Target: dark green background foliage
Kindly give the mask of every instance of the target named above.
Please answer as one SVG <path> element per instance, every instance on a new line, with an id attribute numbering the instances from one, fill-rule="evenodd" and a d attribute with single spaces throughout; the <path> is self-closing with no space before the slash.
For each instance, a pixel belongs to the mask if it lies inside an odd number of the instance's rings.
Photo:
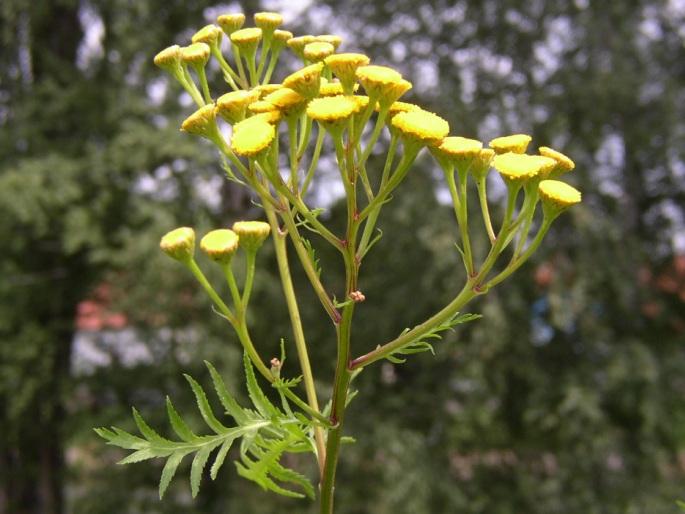
<path id="1" fill-rule="evenodd" d="M 551 146 L 571 156 L 578 166 L 569 178 L 584 194 L 583 203 L 560 218 L 532 262 L 469 309 L 485 316 L 445 336 L 434 357 L 421 353 L 402 365 L 377 364 L 358 377 L 359 394 L 351 406 L 346 429 L 359 441 L 344 448 L 337 491 L 339 513 L 676 513 L 675 500 L 684 496 L 682 454 L 685 443 L 685 293 L 684 248 L 685 14 L 677 1 L 499 1 L 347 1 L 317 3 L 285 18 L 294 34 L 338 33 L 344 36 L 343 51 L 366 51 L 375 63 L 396 66 L 415 86 L 406 97 L 450 120 L 453 134 L 485 140 L 519 131 L 532 134 L 534 146 Z M 179 88 L 170 83 L 161 103 L 149 100 L 150 85 L 163 86 L 166 76 L 152 65 L 152 56 L 171 43 L 183 44 L 216 13 L 208 2 L 95 0 L 49 2 L 5 0 L 0 9 L 0 241 L 0 513 L 80 512 L 310 512 L 311 503 L 267 496 L 226 465 L 215 482 L 203 480 L 200 497 L 191 504 L 187 479 L 176 478 L 161 503 L 155 495 L 161 465 L 114 466 L 122 455 L 104 446 L 91 427 L 114 425 L 133 430 L 129 407 L 135 404 L 153 428 L 166 431 L 164 395 L 169 394 L 180 411 L 199 418 L 182 372 L 208 383 L 203 358 L 212 361 L 233 391 L 241 394 L 241 355 L 230 332 L 180 266 L 161 257 L 156 248 L 161 234 L 180 225 L 193 225 L 199 232 L 257 214 L 244 193 L 218 181 L 218 208 L 198 191 L 221 172 L 215 151 L 177 129 L 191 107 L 178 107 Z M 378 224 L 385 235 L 365 261 L 360 286 L 368 300 L 358 308 L 355 354 L 371 349 L 436 311 L 459 287 L 461 268 L 453 242 L 457 238 L 450 211 L 436 206 L 437 173 L 421 158 Z M 76 306 L 104 283 L 115 285 L 110 308 L 123 312 L 155 358 L 153 363 L 131 367 L 119 359 L 87 376 L 70 373 Z M 261 269 L 252 303 L 253 339 L 276 356 L 280 337 L 292 344 L 269 245 L 259 255 Z M 321 393 L 325 398 L 332 375 L 333 335 L 314 296 L 303 288 L 300 294 Z M 334 254 L 313 240 L 332 288 L 343 280 Z M 105 28 L 96 52 L 84 60 L 84 29 L 99 19 Z M 152 192 L 141 186 L 150 176 L 159 182 Z M 262 9 L 257 2 L 245 2 L 246 14 Z"/>

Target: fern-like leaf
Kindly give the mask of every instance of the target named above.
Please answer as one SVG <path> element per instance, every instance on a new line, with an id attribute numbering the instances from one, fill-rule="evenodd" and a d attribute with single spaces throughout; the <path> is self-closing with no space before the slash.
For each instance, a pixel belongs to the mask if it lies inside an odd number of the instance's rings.
<path id="1" fill-rule="evenodd" d="M 155 458 L 167 458 L 160 480 L 159 489 L 160 499 L 164 495 L 180 464 L 186 456 L 194 454 L 190 471 L 191 494 L 194 498 L 199 492 L 202 475 L 214 452 L 218 449 L 210 470 L 210 477 L 215 480 L 235 440 L 241 439 L 240 460 L 237 464 L 239 473 L 267 490 L 292 497 L 314 496 L 314 488 L 306 477 L 281 465 L 280 460 L 284 453 L 314 452 L 314 445 L 311 440 L 312 422 L 300 414 L 295 415 L 285 401 L 282 411 L 272 404 L 259 386 L 252 365 L 246 353 L 244 360 L 248 394 L 255 410 L 242 408 L 227 391 L 225 384 L 214 367 L 207 363 L 216 393 L 227 414 L 235 420 L 236 426 L 228 427 L 217 418 L 210 405 L 205 392 L 199 383 L 189 376 L 186 377 L 196 398 L 199 411 L 204 421 L 214 434 L 201 436 L 192 431 L 173 406 L 171 400 L 167 397 L 167 410 L 171 428 L 182 441 L 174 441 L 161 436 L 146 423 L 137 411 L 133 408 L 133 418 L 142 437 L 136 436 L 118 428 L 98 428 L 95 433 L 107 440 L 109 444 L 134 451 L 119 462 L 128 464 Z M 278 389 L 283 400 L 282 390 L 295 384 L 297 380 L 283 382 Z M 305 494 L 284 487 L 288 483 L 300 488 Z"/>

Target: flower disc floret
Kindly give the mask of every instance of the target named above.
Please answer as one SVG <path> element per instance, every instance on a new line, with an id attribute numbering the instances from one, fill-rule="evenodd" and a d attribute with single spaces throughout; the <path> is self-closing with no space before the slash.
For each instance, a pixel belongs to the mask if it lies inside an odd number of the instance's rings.
<path id="1" fill-rule="evenodd" d="M 522 134 L 517 134 L 515 135 L 505 136 L 494 139 L 489 142 L 489 146 L 494 150 L 496 154 L 513 153 L 520 154 L 524 154 L 532 138 L 528 135 Z"/>
<path id="2" fill-rule="evenodd" d="M 449 132 L 449 125 L 447 121 L 433 113 L 418 108 L 403 112 L 401 112 L 395 115 L 392 120 L 392 125 L 398 132 L 405 146 L 412 146 L 417 145 L 422 146 L 436 144 L 446 137 Z"/>
<path id="3" fill-rule="evenodd" d="M 234 126 L 233 133 L 231 140 L 231 148 L 236 154 L 245 156 L 251 159 L 256 159 L 268 149 L 276 134 L 275 127 L 260 115 L 242 121 Z"/>
<path id="4" fill-rule="evenodd" d="M 237 234 L 231 230 L 227 229 L 220 229 L 214 230 L 205 235 L 200 242 L 200 248 L 206 253 L 209 258 L 218 263 L 224 265 L 229 265 L 239 246 L 239 238 Z"/>

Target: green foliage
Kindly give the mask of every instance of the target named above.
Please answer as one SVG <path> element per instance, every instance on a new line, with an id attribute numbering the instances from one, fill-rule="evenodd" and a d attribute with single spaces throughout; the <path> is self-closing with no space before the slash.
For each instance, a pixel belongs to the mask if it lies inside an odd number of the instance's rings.
<path id="1" fill-rule="evenodd" d="M 288 483 L 300 486 L 307 496 L 314 498 L 314 489 L 306 477 L 280 464 L 283 453 L 299 453 L 314 450 L 307 429 L 309 424 L 303 416 L 295 416 L 288 407 L 285 396 L 280 395 L 287 413 L 274 406 L 258 385 L 250 360 L 245 353 L 244 361 L 248 392 L 255 410 L 240 407 L 227 390 L 223 380 L 214 367 L 207 362 L 216 393 L 226 413 L 233 418 L 237 426 L 230 428 L 223 425 L 214 415 L 203 389 L 194 379 L 186 375 L 195 396 L 199 410 L 205 422 L 215 435 L 197 436 L 179 415 L 167 397 L 168 416 L 174 431 L 182 441 L 173 441 L 163 437 L 149 427 L 134 408 L 133 415 L 142 438 L 115 427 L 111 429 L 104 428 L 96 429 L 97 433 L 112 445 L 135 451 L 119 463 L 128 464 L 156 458 L 167 458 L 159 484 L 159 494 L 162 498 L 181 461 L 188 455 L 195 454 L 191 465 L 190 480 L 192 496 L 196 497 L 199 491 L 202 473 L 213 451 L 219 449 L 210 470 L 210 477 L 214 480 L 235 440 L 241 438 L 240 453 L 241 461 L 236 463 L 239 475 L 255 482 L 263 488 L 290 497 L 304 497 L 302 493 L 282 487 L 279 483 Z"/>

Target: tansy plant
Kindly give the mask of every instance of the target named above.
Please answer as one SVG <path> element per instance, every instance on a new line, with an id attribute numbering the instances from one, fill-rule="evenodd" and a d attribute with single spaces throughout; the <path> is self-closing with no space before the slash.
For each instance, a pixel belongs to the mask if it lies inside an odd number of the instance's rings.
<path id="1" fill-rule="evenodd" d="M 120 462 L 124 464 L 155 458 L 166 459 L 159 486 L 161 498 L 182 459 L 192 455 L 190 478 L 192 495 L 197 496 L 204 468 L 211 462 L 209 475 L 214 479 L 235 441 L 239 446 L 238 473 L 270 491 L 292 497 L 308 496 L 317 500 L 320 513 L 333 513 L 333 494 L 351 382 L 360 371 L 378 361 L 402 362 L 410 354 L 432 350 L 430 342 L 440 338 L 440 332 L 478 316 L 459 314 L 470 300 L 487 292 L 517 270 L 538 247 L 556 217 L 581 200 L 580 192 L 558 179 L 575 167 L 569 157 L 543 146 L 536 155 L 526 153 L 531 137 L 513 134 L 490 141 L 487 149 L 481 141 L 450 135 L 448 121 L 400 98 L 413 86 L 394 69 L 369 63 L 371 58 L 359 53 L 338 53 L 339 36 L 296 36 L 279 28 L 283 19 L 276 13 L 259 13 L 254 16 L 255 27 L 243 28 L 244 15 L 224 15 L 195 34 L 189 47 L 170 46 L 155 57 L 155 64 L 171 73 L 199 107 L 182 124 L 181 131 L 210 140 L 221 153 L 227 178 L 249 188 L 268 221 L 244 221 L 209 233 L 200 240 L 200 249 L 223 270 L 230 293 L 228 300 L 218 295 L 195 261 L 196 236 L 192 228 L 179 228 L 162 237 L 161 250 L 187 267 L 237 334 L 243 348 L 247 388 L 252 406 L 238 405 L 213 366 L 206 364 L 224 413 L 214 413 L 200 384 L 187 376 L 210 435 L 196 435 L 167 400 L 168 416 L 179 440 L 164 439 L 133 410 L 140 436 L 116 428 L 96 430 L 110 444 L 134 451 Z M 428 319 L 364 354 L 352 332 L 354 314 L 364 300 L 361 264 L 381 235 L 376 226 L 385 205 L 411 168 L 420 152 L 428 152 L 442 171 L 451 196 L 456 222 L 454 236 L 465 270 L 463 286 L 444 307 Z M 284 343 L 279 358 L 264 354 L 259 341 L 253 341 L 246 322 L 258 250 L 270 238 L 274 248 L 301 372 L 294 375 L 281 370 L 285 357 Z M 337 337 L 329 352 L 336 365 L 331 398 L 322 398 L 316 388 L 290 267 L 288 246 L 292 247 Z M 322 209 L 312 205 L 308 192 L 316 178 L 320 154 L 327 138 L 332 142 L 346 203 L 346 229 L 336 234 L 319 215 Z M 344 296 L 334 296 L 309 240 L 311 234 L 335 248 L 346 275 Z M 319 466 L 315 480 L 285 466 L 282 458 L 287 453 L 311 453 Z M 277 83 L 270 83 L 278 58 L 287 48 L 301 60 L 302 68 Z M 490 214 L 493 205 L 486 188 L 499 179 L 506 188 L 501 222 L 495 223 Z M 216 98 L 210 92 L 205 71 L 213 58 L 229 89 Z M 367 167 L 367 161 L 383 132 L 388 132 L 389 143 L 383 168 Z M 246 278 L 237 282 L 232 271 L 233 256 L 240 251 L 246 253 Z M 474 230 L 485 230 L 490 247 L 474 252 L 471 235 Z M 481 218 L 468 217 L 468 201 L 478 203 Z M 281 399 L 275 404 L 261 390 L 268 384 Z M 280 153 L 286 154 L 289 166 L 283 167 Z M 224 48 L 230 48 L 231 58 L 224 57 Z"/>

